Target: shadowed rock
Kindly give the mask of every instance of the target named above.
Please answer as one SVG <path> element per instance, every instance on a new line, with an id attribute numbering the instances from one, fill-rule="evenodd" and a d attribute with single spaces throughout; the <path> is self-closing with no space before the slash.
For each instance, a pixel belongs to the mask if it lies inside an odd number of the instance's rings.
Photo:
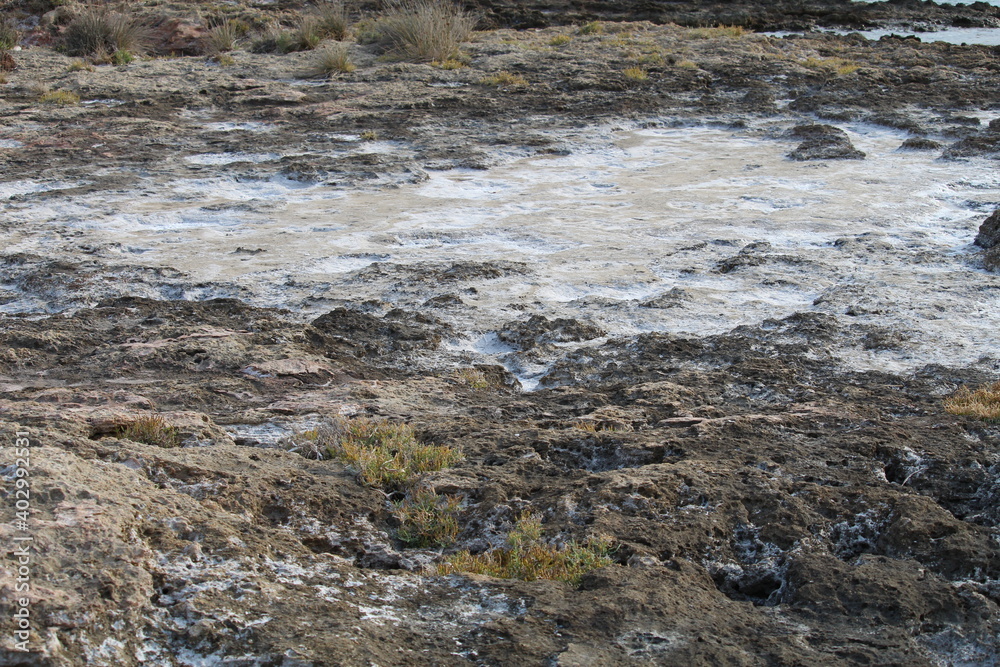
<path id="1" fill-rule="evenodd" d="M 865 153 L 855 148 L 844 130 L 828 125 L 814 124 L 795 127 L 786 134 L 790 137 L 804 139 L 797 148 L 788 154 L 789 158 L 799 161 L 835 159 L 865 159 Z"/>

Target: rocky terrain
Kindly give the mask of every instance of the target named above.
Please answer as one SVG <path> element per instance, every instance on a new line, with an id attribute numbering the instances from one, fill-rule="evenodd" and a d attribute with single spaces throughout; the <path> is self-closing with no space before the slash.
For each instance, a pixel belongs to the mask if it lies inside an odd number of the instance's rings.
<path id="1" fill-rule="evenodd" d="M 518 303 L 494 333 L 514 358 L 548 364 L 537 391 L 526 391 L 508 368 L 457 355 L 448 345 L 479 314 L 464 302 L 496 280 L 535 279 L 519 258 L 441 259 L 416 266 L 366 260 L 357 281 L 427 286 L 423 306 L 339 297 L 281 303 L 283 284 L 271 285 L 272 308 L 237 277 L 204 282 L 109 237 L 96 243 L 81 224 L 100 229 L 102 208 L 74 209 L 75 202 L 149 197 L 192 180 L 217 178 L 259 189 L 272 182 L 319 183 L 341 192 L 389 193 L 454 169 L 483 170 L 517 157 L 571 154 L 577 148 L 557 131 L 619 123 L 732 127 L 779 118 L 789 159 L 814 164 L 865 158 L 839 125 L 857 121 L 906 132 L 905 149 L 932 152 L 945 161 L 1000 158 L 1000 123 L 981 120 L 1000 109 L 1000 54 L 995 48 L 829 35 L 778 38 L 704 26 L 739 25 L 751 30 L 912 25 L 997 26 L 998 8 L 982 3 L 954 8 L 926 3 L 477 3 L 481 31 L 462 47 L 464 66 L 390 60 L 375 43 L 344 42 L 356 69 L 327 78 L 308 76 L 315 52 L 253 53 L 248 43 L 222 58 L 203 47 L 213 7 L 174 2 L 134 8 L 153 27 L 146 55 L 129 63 L 92 65 L 53 49 L 76 7 L 5 3 L 25 34 L 1 89 L 0 276 L 0 468 L 3 478 L 0 665 L 994 665 L 1000 662 L 1000 437 L 996 424 L 948 413 L 943 401 L 961 387 L 997 381 L 994 350 L 969 367 L 921 366 L 897 375 L 842 363 L 836 349 L 892 349 L 922 335 L 857 318 L 863 298 L 830 312 L 800 312 L 702 336 L 654 332 L 614 336 L 593 322 L 548 314 L 535 302 Z M 310 444 L 322 433 L 366 418 L 411 426 L 418 442 L 461 451 L 462 460 L 401 485 L 366 484 L 357 467 Z M 541 520 L 540 542 L 558 551 L 602 539 L 611 562 L 568 581 L 512 579 L 440 569 L 457 552 L 497 553 L 525 515 Z M 411 545 L 401 507 L 419 488 L 455 501 L 456 534 L 444 544 Z M 997 215 L 992 214 L 976 240 L 983 254 L 969 257 L 985 289 L 994 289 Z M 246 23 L 291 19 L 305 8 L 280 2 L 225 10 Z M 775 259 L 770 247 L 746 245 L 714 267 L 721 275 Z M 689 297 L 679 290 L 648 304 L 666 313 Z M 269 249 L 241 246 L 223 259 L 233 265 Z M 885 252 L 874 240 L 858 238 L 859 253 Z M 16 635 L 24 608 L 31 618 L 26 642 Z M 245 158 L 213 163 L 199 156 L 237 153 Z M 128 429 L 154 415 L 153 434 Z M 390 142 L 394 150 L 356 150 L 373 141 Z M 266 215 L 265 194 L 245 204 Z M 18 499 L 31 506 L 20 524 Z"/>

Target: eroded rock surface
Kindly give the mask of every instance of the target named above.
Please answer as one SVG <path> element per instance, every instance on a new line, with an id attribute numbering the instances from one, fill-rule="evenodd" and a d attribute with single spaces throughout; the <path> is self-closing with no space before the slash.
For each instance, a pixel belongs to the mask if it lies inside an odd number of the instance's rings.
<path id="1" fill-rule="evenodd" d="M 483 286 L 537 281 L 535 252 L 572 265 L 572 244 L 557 250 L 504 228 L 520 249 L 498 258 L 451 250 L 478 240 L 419 219 L 383 233 L 384 245 L 441 248 L 435 261 L 404 262 L 353 249 L 305 279 L 260 277 L 256 292 L 227 267 L 274 257 L 276 246 L 240 240 L 240 214 L 286 220 L 280 194 L 323 182 L 331 198 L 427 183 L 442 170 L 480 172 L 513 156 L 568 157 L 594 125 L 751 128 L 761 118 L 794 131 L 761 135 L 800 144 L 791 154 L 822 174 L 827 159 L 864 157 L 838 124 L 869 122 L 898 133 L 892 144 L 967 160 L 995 156 L 998 119 L 980 120 L 1000 103 L 995 48 L 815 34 L 786 39 L 699 27 L 723 24 L 761 30 L 998 24 L 995 6 L 833 2 L 648 3 L 478 2 L 482 32 L 464 46 L 464 66 L 388 61 L 375 44 L 345 44 L 358 69 L 327 79 L 305 79 L 313 54 L 234 51 L 231 64 L 203 55 L 206 24 L 190 4 L 152 3 L 135 9 L 154 27 L 153 58 L 88 69 L 48 47 L 79 8 L 7 3 L 25 29 L 24 49 L 0 62 L 8 82 L 0 85 L 3 251 L 0 256 L 0 535 L 8 549 L 0 573 L 0 663 L 14 665 L 441 665 L 994 664 L 1000 661 L 1000 433 L 996 425 L 946 413 L 941 401 L 960 386 L 992 381 L 987 354 L 975 371 L 931 366 L 900 373 L 857 370 L 837 355 L 906 350 L 916 332 L 879 320 L 899 304 L 851 276 L 809 287 L 813 310 L 752 322 L 715 335 L 609 331 L 600 314 L 632 308 L 663 318 L 713 296 L 704 283 L 751 274 L 778 285 L 789 267 L 805 272 L 817 264 L 764 238 L 766 225 L 671 249 L 687 259 L 676 285 L 658 285 L 641 271 L 628 279 L 651 289 L 633 300 L 570 294 L 581 318 L 553 316 L 538 302 L 513 298 L 471 344 L 457 328 L 481 315 Z M 375 488 L 303 435 L 353 417 L 413 425 L 419 442 L 459 448 L 464 460 L 420 478 L 423 487 L 460 500 L 457 540 L 446 548 L 410 548 L 399 536 L 398 491 Z M 455 551 L 497 548 L 525 512 L 541 517 L 544 540 L 557 546 L 603 536 L 613 545 L 612 564 L 587 573 L 578 584 L 439 574 L 435 566 Z M 137 262 L 152 249 L 117 237 L 100 197 L 121 192 L 139 209 L 159 187 L 212 220 L 149 221 L 183 253 L 185 234 L 234 235 L 225 251 L 204 259 L 219 275 L 201 281 L 163 261 Z M 30 650 L 17 651 L 10 623 L 19 592 L 11 545 L 31 531 Z M 824 247 L 865 265 L 912 240 L 859 226 Z M 300 6 L 226 5 L 247 25 L 296 21 Z M 31 510 L 24 526 L 13 522 L 19 467 L 29 471 Z M 292 243 L 297 227 L 327 235 L 339 227 L 305 212 L 278 241 Z M 157 417 L 171 437 L 149 443 L 128 425 Z M 251 307 L 263 287 L 268 298 L 299 289 L 290 310 Z M 534 364 L 539 391 L 525 392 L 510 371 Z M 991 254 L 998 249 L 995 213 L 976 239 Z M 80 104 L 43 104 L 44 87 L 80 96 Z M 913 246 L 911 265 L 939 267 L 940 254 Z M 499 341 L 505 366 L 479 363 L 481 350 Z M 30 441 L 30 462 L 17 463 L 18 433 Z M 235 193 L 226 202 L 202 201 L 219 186 Z M 50 211 L 41 229 L 25 229 L 37 211 Z M 499 71 L 519 75 L 509 85 L 488 83 Z M 373 281 L 387 289 L 359 297 Z"/>

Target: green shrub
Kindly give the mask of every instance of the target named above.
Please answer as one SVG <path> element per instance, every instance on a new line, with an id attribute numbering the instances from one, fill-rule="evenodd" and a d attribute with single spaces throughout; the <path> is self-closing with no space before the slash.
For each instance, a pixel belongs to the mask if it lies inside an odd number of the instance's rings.
<path id="1" fill-rule="evenodd" d="M 470 38 L 476 20 L 459 7 L 445 0 L 391 0 L 386 11 L 377 21 L 375 28 L 383 45 L 398 57 L 421 61 L 444 61 L 457 58 L 460 44 Z"/>
<path id="2" fill-rule="evenodd" d="M 550 39 L 549 44 L 550 46 L 557 47 L 567 44 L 572 41 L 572 37 L 568 35 L 557 35 Z"/>
<path id="3" fill-rule="evenodd" d="M 119 50 L 112 53 L 110 60 L 113 65 L 120 66 L 127 65 L 134 61 L 134 57 L 132 53 L 126 50 Z"/>
<path id="4" fill-rule="evenodd" d="M 427 488 L 420 488 L 410 493 L 404 500 L 393 503 L 393 514 L 401 524 L 397 531 L 397 537 L 409 547 L 446 547 L 454 542 L 459 532 L 459 527 L 457 515 L 461 502 L 459 498 L 437 494 Z"/>
<path id="5" fill-rule="evenodd" d="M 600 21 L 594 21 L 581 26 L 578 32 L 581 35 L 593 35 L 602 33 L 604 29 Z"/>
<path id="6" fill-rule="evenodd" d="M 561 549 L 541 542 L 541 524 L 538 518 L 523 514 L 508 536 L 506 547 L 494 549 L 478 554 L 463 551 L 456 553 L 438 567 L 439 574 L 462 572 L 487 575 L 500 578 L 525 580 L 548 579 L 578 583 L 583 574 L 592 570 L 612 564 L 612 545 L 608 539 L 594 539 L 582 544 L 573 542 Z"/>
<path id="7" fill-rule="evenodd" d="M 454 464 L 463 459 L 459 450 L 446 446 L 421 444 L 416 438 L 413 428 L 406 424 L 366 418 L 357 418 L 331 422 L 313 430 L 298 434 L 285 442 L 288 449 L 299 452 L 308 457 L 338 459 L 354 469 L 364 484 L 389 490 L 410 488 L 422 473 L 436 471 Z"/>
<path id="8" fill-rule="evenodd" d="M 87 9 L 69 23 L 62 39 L 62 45 L 68 55 L 75 56 L 96 56 L 106 58 L 119 51 L 134 52 L 141 51 L 145 37 L 145 29 L 132 18 L 122 13 L 103 9 Z"/>
<path id="9" fill-rule="evenodd" d="M 9 21 L 2 21 L 0 24 L 0 51 L 10 50 L 17 46 L 20 40 L 20 34 Z"/>

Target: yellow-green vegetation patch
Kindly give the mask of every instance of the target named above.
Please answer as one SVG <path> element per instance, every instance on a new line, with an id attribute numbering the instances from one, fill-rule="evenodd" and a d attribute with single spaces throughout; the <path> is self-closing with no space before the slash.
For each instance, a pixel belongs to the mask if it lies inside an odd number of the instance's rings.
<path id="1" fill-rule="evenodd" d="M 850 60 L 838 57 L 820 58 L 810 57 L 801 62 L 804 66 L 814 69 L 821 69 L 842 76 L 850 74 L 856 71 L 860 66 L 856 63 Z"/>
<path id="2" fill-rule="evenodd" d="M 624 77 L 628 80 L 634 82 L 643 82 L 649 80 L 649 75 L 647 71 L 640 67 L 632 67 L 624 69 L 623 73 Z"/>
<path id="3" fill-rule="evenodd" d="M 114 430 L 113 435 L 120 438 L 151 445 L 163 447 L 175 447 L 180 445 L 181 441 L 179 431 L 176 427 L 169 426 L 161 416 L 157 415 L 137 417 Z"/>
<path id="4" fill-rule="evenodd" d="M 572 37 L 568 35 L 558 35 L 551 38 L 548 42 L 549 46 L 556 47 L 562 46 L 567 44 L 572 41 Z"/>
<path id="5" fill-rule="evenodd" d="M 379 137 L 378 133 L 374 130 L 364 130 L 359 135 L 360 139 L 364 141 L 376 141 Z"/>
<path id="6" fill-rule="evenodd" d="M 578 421 L 573 423 L 573 428 L 590 433 L 594 433 L 609 432 L 613 433 L 622 432 L 625 430 L 612 425 L 594 421 Z"/>
<path id="7" fill-rule="evenodd" d="M 451 58 L 441 61 L 434 61 L 430 63 L 433 66 L 445 70 L 455 70 L 463 68 L 467 66 L 467 63 L 459 59 Z"/>
<path id="8" fill-rule="evenodd" d="M 458 514 L 461 504 L 461 499 L 454 496 L 436 494 L 432 490 L 421 487 L 412 492 L 403 500 L 393 503 L 393 514 L 400 523 L 396 536 L 409 547 L 445 547 L 454 543 L 459 531 Z"/>
<path id="9" fill-rule="evenodd" d="M 118 50 L 113 53 L 110 58 L 110 63 L 116 66 L 121 66 L 129 64 L 133 62 L 135 58 L 133 54 L 126 50 Z"/>
<path id="10" fill-rule="evenodd" d="M 407 424 L 364 418 L 358 418 L 343 421 L 336 436 L 323 443 L 331 456 L 345 463 L 354 469 L 365 484 L 386 489 L 396 489 L 411 486 L 422 473 L 437 471 L 459 462 L 462 458 L 461 452 L 455 448 L 442 445 L 422 444 L 417 440 L 413 428 Z"/>
<path id="11" fill-rule="evenodd" d="M 480 81 L 482 85 L 499 87 L 508 86 L 523 86 L 528 84 L 527 79 L 520 75 L 506 71 L 501 71 L 494 74 L 483 77 Z"/>
<path id="12" fill-rule="evenodd" d="M 472 368 L 464 368 L 456 370 L 452 374 L 452 378 L 457 382 L 478 390 L 483 390 L 490 389 L 492 385 L 482 371 Z"/>
<path id="13" fill-rule="evenodd" d="M 969 416 L 988 421 L 1000 421 L 1000 382 L 982 386 L 974 390 L 964 387 L 960 389 L 952 396 L 944 401 L 945 410 L 950 413 L 958 415 Z"/>
<path id="14" fill-rule="evenodd" d="M 79 103 L 80 99 L 79 95 L 70 91 L 58 90 L 44 92 L 40 98 L 40 102 L 47 104 L 66 105 L 75 105 Z"/>
<path id="15" fill-rule="evenodd" d="M 676 67 L 683 69 L 698 69 L 699 66 L 695 62 L 690 60 L 685 59 L 677 62 Z"/>
<path id="16" fill-rule="evenodd" d="M 95 71 L 95 67 L 89 63 L 81 59 L 74 59 L 67 68 L 67 72 L 77 72 L 82 71 L 93 72 Z"/>
<path id="17" fill-rule="evenodd" d="M 750 32 L 741 26 L 736 25 L 732 26 L 719 25 L 715 27 L 693 28 L 687 31 L 689 37 L 695 39 L 729 38 L 733 39 L 742 37 Z"/>
<path id="18" fill-rule="evenodd" d="M 547 579 L 578 583 L 583 575 L 592 570 L 610 565 L 615 562 L 609 557 L 613 550 L 610 540 L 601 537 L 584 543 L 571 542 L 561 549 L 541 541 L 541 523 L 537 517 L 522 515 L 508 536 L 506 547 L 493 549 L 479 554 L 472 554 L 468 551 L 461 551 L 450 557 L 438 567 L 439 574 L 449 574 L 461 572 L 479 574 L 501 578 L 526 580 Z"/>
<path id="19" fill-rule="evenodd" d="M 598 21 L 594 21 L 586 24 L 580 27 L 578 32 L 581 36 L 601 34 L 604 30 L 604 27 L 602 23 Z"/>

